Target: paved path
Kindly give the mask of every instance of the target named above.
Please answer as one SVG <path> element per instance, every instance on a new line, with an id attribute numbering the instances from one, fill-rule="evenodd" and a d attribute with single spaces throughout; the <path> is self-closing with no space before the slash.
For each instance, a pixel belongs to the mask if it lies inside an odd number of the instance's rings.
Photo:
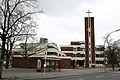
<path id="1" fill-rule="evenodd" d="M 84 74 L 97 73 L 101 72 L 105 72 L 104 69 L 105 68 L 87 68 L 73 69 L 61 69 L 61 71 L 59 72 L 46 72 L 46 74 L 43 73 L 45 72 L 36 72 L 36 70 L 34 69 L 24 69 L 14 68 L 10 68 L 12 69 L 7 69 L 9 70 L 5 69 L 4 68 L 3 72 L 2 76 L 5 77 L 16 77 L 22 79 L 32 79 L 47 78 L 51 78 L 65 76 L 75 75 Z M 107 68 L 108 72 L 110 69 L 108 70 Z"/>

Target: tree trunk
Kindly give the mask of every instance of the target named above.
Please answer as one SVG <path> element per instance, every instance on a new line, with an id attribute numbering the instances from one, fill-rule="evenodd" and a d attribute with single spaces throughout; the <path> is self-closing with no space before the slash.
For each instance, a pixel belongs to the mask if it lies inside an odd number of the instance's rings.
<path id="1" fill-rule="evenodd" d="M 112 64 L 112 68 L 114 71 L 114 64 Z"/>
<path id="2" fill-rule="evenodd" d="M 5 40 L 3 38 L 4 41 L 2 41 L 2 53 L 1 51 L 2 55 L 1 53 L 1 59 L 4 60 L 5 51 Z"/>
<path id="3" fill-rule="evenodd" d="M 6 63 L 5 68 L 8 69 L 9 69 L 9 58 L 6 58 Z"/>
<path id="4" fill-rule="evenodd" d="M 3 68 L 3 61 L 4 60 L 0 59 L 0 80 L 2 78 L 2 74 Z"/>
<path id="5" fill-rule="evenodd" d="M 24 61 L 24 68 L 28 68 L 28 58 L 26 56 L 24 59 L 25 63 Z"/>
<path id="6" fill-rule="evenodd" d="M 0 80 L 2 77 L 3 67 L 3 63 L 5 52 L 5 41 L 6 43 L 5 38 L 2 38 L 2 50 L 1 54 L 0 58 L 1 56 L 0 63 Z M 2 35 L 2 37 L 3 37 L 3 36 Z"/>

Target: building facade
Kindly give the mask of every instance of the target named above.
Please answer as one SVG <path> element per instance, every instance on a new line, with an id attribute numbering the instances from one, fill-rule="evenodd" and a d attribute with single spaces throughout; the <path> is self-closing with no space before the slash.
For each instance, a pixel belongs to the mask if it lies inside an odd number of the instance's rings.
<path id="1" fill-rule="evenodd" d="M 22 48 L 23 47 L 23 43 L 21 46 L 21 48 L 12 50 L 14 51 L 14 53 L 12 63 L 12 67 L 19 68 L 32 68 L 36 69 L 38 64 L 38 61 L 40 61 L 40 65 L 43 70 L 44 64 L 46 64 L 46 67 L 51 70 L 68 69 L 74 68 L 85 67 L 85 42 L 83 41 L 72 41 L 70 45 L 62 45 L 60 46 L 61 52 L 55 43 L 40 44 L 37 48 L 36 46 L 36 50 L 47 46 L 47 49 L 40 51 L 39 50 L 36 54 L 29 56 L 28 60 L 27 58 L 27 63 L 26 61 L 21 54 L 25 53 L 24 52 Z M 96 45 L 95 48 L 95 55 L 96 53 L 95 61 L 95 65 L 96 63 L 95 67 L 104 67 L 103 65 L 104 55 L 103 57 L 104 50 L 103 45 Z M 91 68 L 91 64 L 93 63 L 89 63 Z M 30 50 L 29 53 L 30 54 L 31 54 Z M 33 47 L 33 44 L 32 45 Z"/>
<path id="2" fill-rule="evenodd" d="M 64 54 L 67 54 L 65 55 L 71 57 L 71 63 L 74 63 L 72 64 L 73 68 L 81 67 L 85 67 L 85 42 L 83 41 L 72 41 L 70 45 L 62 45 L 60 46 L 61 50 Z M 104 46 L 102 45 L 95 45 L 95 67 L 104 67 L 103 62 L 104 64 L 103 60 L 104 62 L 104 54 L 103 56 L 104 52 Z M 88 63 L 91 68 L 92 63 L 90 61 L 89 60 L 89 63 Z M 90 57 L 89 58 L 90 60 Z"/>
<path id="3" fill-rule="evenodd" d="M 43 39 L 43 42 L 39 43 L 27 43 L 27 50 L 29 49 L 28 53 L 25 53 L 24 45 L 25 44 L 21 43 L 20 48 L 14 49 L 13 51 L 14 53 L 12 63 L 12 67 L 17 68 L 32 68 L 37 69 L 38 64 L 39 66 L 39 68 L 42 72 L 44 68 L 44 64 L 46 68 L 46 69 L 53 70 L 60 70 L 62 68 L 71 68 L 71 57 L 67 57 L 66 54 L 65 54 L 59 50 L 59 49 L 55 43 L 46 43 L 46 39 L 45 42 Z M 30 56 L 26 58 L 23 56 L 28 56 L 29 54 Z M 32 49 L 32 47 L 34 47 L 35 45 L 35 48 Z M 36 53 L 32 55 L 31 55 L 32 54 L 32 53 Z"/>

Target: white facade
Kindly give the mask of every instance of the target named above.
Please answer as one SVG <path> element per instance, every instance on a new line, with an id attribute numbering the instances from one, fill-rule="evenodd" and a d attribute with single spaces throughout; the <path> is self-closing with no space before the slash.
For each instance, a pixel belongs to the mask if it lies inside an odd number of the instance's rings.
<path id="1" fill-rule="evenodd" d="M 32 49 L 27 52 L 27 56 L 28 54 L 36 53 L 34 55 L 32 55 L 30 57 L 43 57 L 46 56 L 46 57 L 54 57 L 54 58 L 58 58 L 58 57 L 66 56 L 66 54 L 64 54 L 64 53 L 58 50 L 58 48 L 57 45 L 55 43 L 44 43 L 44 44 L 35 43 L 35 44 L 34 43 L 31 44 L 31 43 L 28 43 L 29 47 L 27 46 L 27 47 Z M 14 54 L 14 57 L 22 57 L 22 54 L 24 54 L 24 49 L 21 47 L 21 48 L 16 48 L 16 49 L 13 49 L 13 51 L 15 53 L 15 52 L 18 52 L 18 54 Z M 34 47 L 34 48 L 31 48 L 31 47 Z M 48 53 L 51 53 L 51 54 L 48 54 Z M 55 54 L 52 54 L 52 53 L 55 53 Z M 35 47 L 34 46 L 35 46 Z M 47 54 L 46 53 L 47 53 Z"/>
<path id="2" fill-rule="evenodd" d="M 69 45 L 60 45 L 61 48 L 72 48 L 74 50 L 62 50 L 62 49 L 60 50 L 68 56 L 70 55 L 71 53 L 72 57 L 71 55 L 72 59 L 72 60 L 79 61 L 84 61 L 85 59 L 85 44 L 82 40 L 82 42 L 79 42 L 83 44 Z M 95 56 L 96 63 L 95 63 L 97 67 L 103 67 L 104 57 L 104 46 L 102 45 L 97 45 L 95 46 L 95 50 L 96 58 Z M 90 61 L 91 59 L 91 55 L 88 56 L 90 56 L 89 59 Z M 68 55 L 66 54 L 70 54 Z"/>

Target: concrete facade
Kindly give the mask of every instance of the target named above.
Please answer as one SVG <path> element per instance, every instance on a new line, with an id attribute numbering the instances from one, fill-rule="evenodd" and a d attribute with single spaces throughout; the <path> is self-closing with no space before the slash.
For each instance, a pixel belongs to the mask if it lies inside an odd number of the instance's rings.
<path id="1" fill-rule="evenodd" d="M 27 61 L 20 55 L 19 54 L 20 52 L 21 54 L 21 49 L 17 49 L 13 50 L 16 52 L 16 51 L 19 53 L 13 56 L 12 65 L 13 67 L 18 68 L 34 68 L 34 70 L 37 66 L 37 61 L 38 59 L 42 60 L 42 66 L 44 65 L 45 61 L 46 58 L 46 62 L 46 64 L 48 68 L 57 69 L 69 69 L 73 68 L 84 67 L 85 65 L 85 42 L 83 41 L 74 41 L 69 45 L 62 45 L 60 46 L 61 50 L 60 52 L 57 47 L 55 49 L 55 45 L 50 43 L 49 45 L 49 49 L 47 49 L 47 50 L 47 54 L 45 59 L 45 51 L 38 54 L 33 55 L 28 58 Z M 103 67 L 103 61 L 104 59 L 103 52 L 104 54 L 103 45 L 96 45 L 95 48 L 96 57 L 95 59 L 96 67 Z"/>
<path id="2" fill-rule="evenodd" d="M 72 41 L 70 45 L 60 45 L 61 51 L 67 55 L 65 56 L 71 57 L 71 63 L 73 68 L 81 67 L 85 67 L 85 42 L 83 41 Z M 96 62 L 95 66 L 98 67 L 104 67 L 103 63 L 104 57 L 103 53 L 104 55 L 104 48 L 103 47 L 105 46 L 101 45 L 95 45 L 95 64 Z M 91 68 L 91 64 L 93 63 L 89 63 L 89 64 Z M 89 59 L 91 58 L 90 56 Z"/>

